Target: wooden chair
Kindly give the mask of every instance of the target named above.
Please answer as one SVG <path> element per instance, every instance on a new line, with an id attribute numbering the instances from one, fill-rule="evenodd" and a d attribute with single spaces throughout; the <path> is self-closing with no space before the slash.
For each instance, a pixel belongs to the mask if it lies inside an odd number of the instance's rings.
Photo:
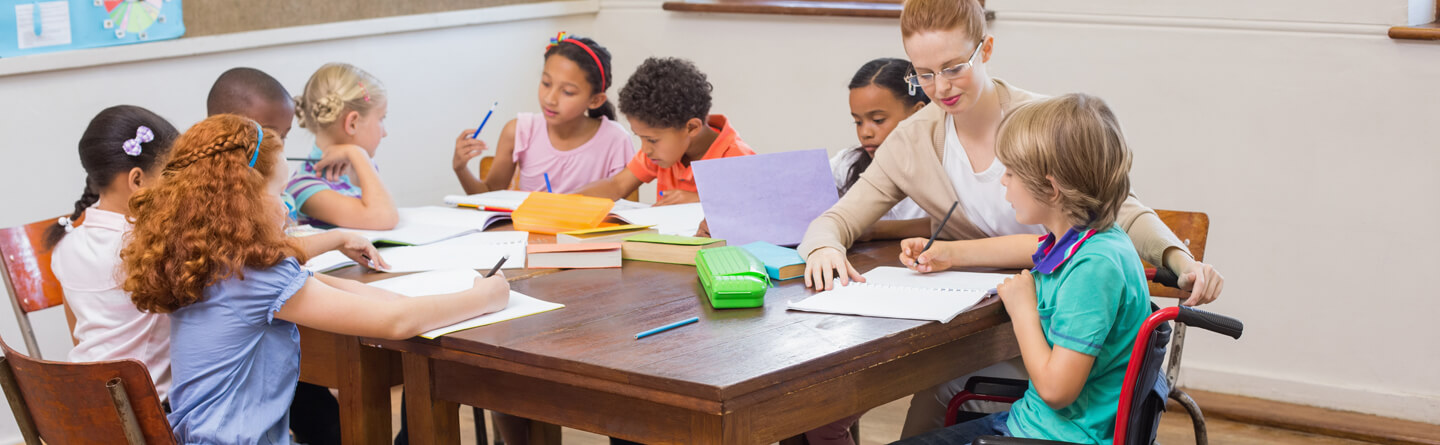
<path id="1" fill-rule="evenodd" d="M 146 367 L 139 361 L 129 360 L 83 363 L 54 362 L 24 356 L 0 340 L 5 355 L 0 361 L 0 382 L 27 445 L 112 443 L 145 444 L 155 445 L 176 443 L 155 388 Z"/>
<path id="2" fill-rule="evenodd" d="M 47 229 L 56 224 L 55 218 L 21 226 L 0 229 L 0 260 L 4 269 L 3 278 L 20 330 L 29 354 L 37 359 L 42 357 L 29 317 L 31 312 L 58 306 L 64 303 L 63 290 L 51 270 L 51 251 L 44 247 L 44 235 Z"/>
<path id="3" fill-rule="evenodd" d="M 494 162 L 494 156 L 485 156 L 481 158 L 480 167 L 480 177 L 483 178 L 487 177 L 491 169 Z M 509 189 L 514 190 L 519 190 L 519 175 L 514 175 L 511 183 Z M 639 198 L 638 189 L 627 196 L 626 199 L 638 202 Z"/>

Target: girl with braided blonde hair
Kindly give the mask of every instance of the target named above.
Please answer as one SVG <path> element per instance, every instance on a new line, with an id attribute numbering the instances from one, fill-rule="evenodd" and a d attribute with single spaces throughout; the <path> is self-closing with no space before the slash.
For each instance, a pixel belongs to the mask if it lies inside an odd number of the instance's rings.
<path id="1" fill-rule="evenodd" d="M 306 160 L 286 184 L 286 191 L 295 201 L 300 223 L 305 224 L 375 230 L 391 230 L 398 222 L 398 214 L 393 200 L 381 181 L 373 159 L 381 139 L 386 136 L 384 121 L 388 108 L 385 88 L 375 77 L 355 66 L 342 63 L 331 63 L 323 66 L 310 77 L 301 95 L 295 98 L 299 126 L 315 134 L 315 144 Z"/>
<path id="2" fill-rule="evenodd" d="M 288 429 L 289 409 L 298 378 L 299 344 L 297 324 L 346 335 L 401 339 L 506 307 L 510 289 L 502 274 L 476 279 L 471 288 L 455 293 L 410 298 L 355 282 L 312 273 L 301 266 L 307 257 L 300 242 L 285 237 L 286 211 L 280 197 L 288 172 L 279 135 L 246 118 L 223 113 L 202 121 L 179 137 L 159 183 L 134 194 L 129 203 L 134 222 L 133 237 L 120 255 L 126 277 L 123 286 L 140 310 L 170 314 L 171 387 L 169 420 L 180 443 L 290 443 Z"/>

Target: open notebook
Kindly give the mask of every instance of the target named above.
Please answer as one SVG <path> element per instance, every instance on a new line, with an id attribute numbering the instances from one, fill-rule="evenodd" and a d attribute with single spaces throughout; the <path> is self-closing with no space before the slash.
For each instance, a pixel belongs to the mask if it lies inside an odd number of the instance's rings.
<path id="1" fill-rule="evenodd" d="M 423 245 L 469 233 L 482 231 L 492 225 L 510 220 L 510 214 L 505 212 L 490 212 L 461 208 L 427 206 L 422 207 L 398 208 L 399 220 L 395 228 L 390 230 L 364 230 L 344 229 L 360 234 L 373 242 L 402 245 Z"/>
<path id="2" fill-rule="evenodd" d="M 373 282 L 369 285 L 411 297 L 459 292 L 471 288 L 474 284 L 474 278 L 481 276 L 477 271 L 466 269 L 447 269 L 409 275 Z M 563 304 L 553 303 L 536 299 L 512 290 L 510 293 L 508 305 L 504 310 L 484 315 L 423 333 L 419 336 L 427 339 L 431 339 L 459 331 L 506 321 L 553 310 L 563 308 Z"/>
<path id="3" fill-rule="evenodd" d="M 853 282 L 849 285 L 818 293 L 804 300 L 790 302 L 788 307 L 793 310 L 904 319 L 931 320 L 947 323 L 959 314 L 976 305 L 1010 274 L 959 272 L 944 272 L 921 274 L 901 267 L 878 267 L 864 274 L 866 283 Z"/>

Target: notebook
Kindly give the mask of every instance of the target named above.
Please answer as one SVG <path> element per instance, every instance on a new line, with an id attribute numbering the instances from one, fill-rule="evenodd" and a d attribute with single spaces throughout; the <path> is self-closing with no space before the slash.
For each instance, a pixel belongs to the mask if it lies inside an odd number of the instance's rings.
<path id="1" fill-rule="evenodd" d="M 710 235 L 727 240 L 734 245 L 742 245 L 757 241 L 764 241 L 783 246 L 794 246 L 800 243 L 809 224 L 837 202 L 838 196 L 826 151 L 817 149 L 696 161 L 692 165 Z"/>
<path id="2" fill-rule="evenodd" d="M 901 267 L 878 267 L 864 274 L 866 283 L 853 282 L 849 285 L 818 293 L 804 300 L 789 302 L 788 307 L 792 310 L 878 317 L 937 321 L 945 323 L 982 301 L 997 286 L 1011 274 L 956 272 L 944 272 L 921 274 Z"/>
<path id="3" fill-rule="evenodd" d="M 527 267 L 532 268 L 619 268 L 622 264 L 620 243 L 578 243 L 574 244 L 535 244 L 527 247 Z"/>
<path id="4" fill-rule="evenodd" d="M 599 227 L 614 206 L 614 201 L 602 198 L 584 196 L 580 195 L 534 192 L 511 214 L 516 230 L 553 235 L 562 232 L 589 229 Z"/>
<path id="5" fill-rule="evenodd" d="M 787 280 L 803 276 L 806 264 L 795 249 L 779 246 L 763 241 L 756 241 L 739 247 L 747 251 L 763 263 L 770 278 L 776 280 Z"/>
<path id="6" fill-rule="evenodd" d="M 641 234 L 626 238 L 621 244 L 623 259 L 686 265 L 696 265 L 696 254 L 699 250 L 725 246 L 727 241 L 710 238 L 657 234 Z"/>
<path id="7" fill-rule="evenodd" d="M 603 242 L 607 243 L 620 242 L 625 238 L 642 233 L 659 233 L 652 226 L 634 225 L 618 225 L 612 226 L 558 233 L 556 237 L 556 242 L 561 244 L 574 243 L 592 243 Z"/>
<path id="8" fill-rule="evenodd" d="M 380 255 L 390 267 L 386 272 L 400 273 L 459 268 L 478 270 L 489 270 L 503 257 L 508 254 L 509 258 L 502 268 L 511 269 L 524 267 L 529 233 L 514 231 L 472 233 L 426 245 L 393 247 L 379 249 Z"/>
<path id="9" fill-rule="evenodd" d="M 482 276 L 477 271 L 468 269 L 446 269 L 403 276 L 369 283 L 370 285 L 411 297 L 459 292 L 474 287 L 474 278 Z M 564 304 L 552 303 L 537 299 L 512 290 L 506 309 L 422 333 L 421 338 L 432 339 L 458 331 L 497 323 L 562 308 Z"/>
<path id="10" fill-rule="evenodd" d="M 447 195 L 442 199 L 445 204 L 451 206 L 462 206 L 474 208 L 479 207 L 489 207 L 513 210 L 519 207 L 529 196 L 532 192 L 509 190 L 502 190 L 470 195 Z"/>
<path id="11" fill-rule="evenodd" d="M 689 203 L 684 204 L 650 207 L 646 208 L 616 209 L 612 211 L 613 216 L 622 221 L 629 224 L 654 226 L 660 234 L 671 235 L 691 236 L 698 232 L 699 227 L 705 216 L 700 203 Z"/>
<path id="12" fill-rule="evenodd" d="M 473 232 L 478 232 L 510 218 L 510 214 L 503 212 L 486 212 L 468 209 L 429 206 L 429 207 L 398 208 L 399 220 L 395 228 L 390 230 L 366 230 L 344 229 L 361 235 L 375 243 L 402 245 L 423 245 Z"/>

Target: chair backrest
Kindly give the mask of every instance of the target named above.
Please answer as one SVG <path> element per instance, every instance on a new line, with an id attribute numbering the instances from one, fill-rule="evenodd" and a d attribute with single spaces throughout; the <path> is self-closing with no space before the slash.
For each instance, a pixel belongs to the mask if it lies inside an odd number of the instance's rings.
<path id="1" fill-rule="evenodd" d="M 57 223 L 53 218 L 20 226 L 0 229 L 0 260 L 3 264 L 5 284 L 28 350 L 31 355 L 40 357 L 38 346 L 29 322 L 28 313 L 61 305 L 64 301 L 63 289 L 51 270 L 51 251 L 44 246 L 44 237 L 47 229 Z"/>
<path id="2" fill-rule="evenodd" d="M 488 176 L 489 172 L 493 166 L 494 160 L 494 156 L 485 156 L 481 158 L 480 167 L 480 176 L 482 179 Z M 510 184 L 509 189 L 514 190 L 519 190 L 519 175 L 514 175 Z M 625 198 L 633 201 L 639 201 L 638 189 Z"/>
<path id="3" fill-rule="evenodd" d="M 82 363 L 54 362 L 31 358 L 19 353 L 0 341 L 5 357 L 0 359 L 0 382 L 28 444 L 57 444 L 90 443 L 176 444 L 154 386 L 144 365 L 135 360 Z"/>
<path id="4" fill-rule="evenodd" d="M 1170 384 L 1163 374 L 1162 369 L 1168 344 L 1171 338 L 1172 330 L 1170 323 L 1160 322 L 1155 324 L 1146 323 L 1137 334 L 1136 348 L 1132 353 L 1132 365 L 1127 371 L 1125 383 L 1133 397 L 1128 400 L 1128 410 L 1120 410 L 1117 414 L 1129 411 L 1129 420 L 1126 424 L 1125 444 L 1140 444 L 1149 445 L 1154 443 L 1160 422 L 1170 391 Z M 1131 375 L 1128 371 L 1136 368 L 1133 364 L 1137 354 L 1141 354 L 1137 373 Z M 1152 309 L 1158 312 L 1158 308 L 1152 304 Z M 1120 403 L 1127 404 L 1126 400 L 1122 399 Z"/>
<path id="5" fill-rule="evenodd" d="M 1204 213 L 1156 209 L 1155 212 L 1162 221 L 1189 249 L 1196 261 L 1203 261 L 1208 237 L 1208 230 L 1209 222 L 1208 215 Z M 1178 289 L 1165 287 L 1153 282 L 1150 285 L 1150 295 L 1174 298 L 1187 298 L 1186 293 Z"/>

